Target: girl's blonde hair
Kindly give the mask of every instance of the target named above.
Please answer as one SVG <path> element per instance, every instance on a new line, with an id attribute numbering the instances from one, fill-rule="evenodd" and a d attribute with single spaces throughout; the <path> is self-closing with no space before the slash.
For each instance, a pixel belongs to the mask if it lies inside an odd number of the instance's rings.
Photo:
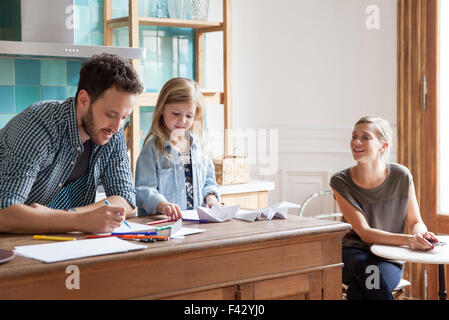
<path id="1" fill-rule="evenodd" d="M 199 141 L 201 145 L 203 142 L 204 111 L 204 98 L 198 83 L 190 79 L 178 77 L 167 81 L 160 91 L 154 113 L 151 127 L 144 141 L 144 145 L 150 137 L 154 136 L 156 150 L 160 151 L 163 155 L 169 156 L 165 150 L 164 145 L 165 141 L 173 145 L 173 144 L 170 140 L 170 133 L 164 123 L 163 114 L 164 108 L 166 104 L 192 102 L 196 107 L 193 125 L 189 130 Z"/>
<path id="2" fill-rule="evenodd" d="M 383 161 L 388 162 L 389 157 L 393 142 L 393 132 L 389 122 L 382 118 L 378 117 L 369 116 L 365 116 L 358 120 L 354 126 L 354 129 L 358 124 L 369 123 L 374 124 L 377 130 L 377 135 L 379 140 L 383 142 L 387 142 L 388 144 L 386 150 L 382 153 L 381 158 Z"/>

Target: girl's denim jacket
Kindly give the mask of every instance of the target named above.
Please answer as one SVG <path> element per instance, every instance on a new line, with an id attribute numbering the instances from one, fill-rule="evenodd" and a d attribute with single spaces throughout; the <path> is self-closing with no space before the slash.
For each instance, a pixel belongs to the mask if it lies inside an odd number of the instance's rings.
<path id="1" fill-rule="evenodd" d="M 178 152 L 172 148 L 168 142 L 164 143 L 165 150 L 170 154 L 171 160 L 154 147 L 155 136 L 152 136 L 143 147 L 137 161 L 136 174 L 136 200 L 139 211 L 139 215 L 155 214 L 158 206 L 162 201 L 178 204 L 181 210 L 186 210 L 187 206 L 186 194 L 185 173 L 183 162 Z M 215 177 L 215 172 L 212 158 L 202 152 L 201 147 L 197 140 L 187 131 L 191 139 L 191 157 L 193 180 L 194 207 L 201 206 L 205 206 L 205 199 L 208 194 L 214 194 L 219 201 L 219 192 Z"/>

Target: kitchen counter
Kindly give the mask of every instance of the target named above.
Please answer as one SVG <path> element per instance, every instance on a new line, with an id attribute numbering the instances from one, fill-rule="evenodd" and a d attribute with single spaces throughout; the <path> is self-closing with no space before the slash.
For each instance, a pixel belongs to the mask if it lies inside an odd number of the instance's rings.
<path id="1" fill-rule="evenodd" d="M 255 180 L 250 180 L 248 183 L 231 185 L 223 185 L 219 186 L 220 197 L 221 197 L 220 201 L 226 206 L 237 205 L 241 205 L 242 208 L 251 209 L 260 209 L 268 206 L 268 191 L 275 189 L 275 183 L 271 181 Z M 103 186 L 99 186 L 97 191 L 96 202 L 97 202 L 106 197 Z"/>
<path id="2" fill-rule="evenodd" d="M 231 185 L 220 185 L 219 190 L 221 195 L 225 195 L 242 193 L 265 191 L 275 190 L 275 183 L 271 181 L 257 180 L 250 180 L 248 183 Z"/>
<path id="3" fill-rule="evenodd" d="M 271 181 L 255 180 L 250 180 L 249 183 L 242 184 L 228 185 L 219 186 L 220 195 L 221 197 L 220 201 L 226 206 L 237 205 L 241 205 L 242 208 L 249 209 L 259 209 L 264 208 L 268 206 L 268 191 L 275 189 L 275 183 Z"/>

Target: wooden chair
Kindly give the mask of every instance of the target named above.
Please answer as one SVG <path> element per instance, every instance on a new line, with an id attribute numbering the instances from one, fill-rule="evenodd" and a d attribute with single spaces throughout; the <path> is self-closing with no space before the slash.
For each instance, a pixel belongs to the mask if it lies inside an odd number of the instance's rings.
<path id="1" fill-rule="evenodd" d="M 305 210 L 312 200 L 318 198 L 323 199 L 326 195 L 332 203 L 331 207 L 334 212 L 320 213 L 307 213 L 307 217 L 308 216 L 320 219 L 342 221 L 343 217 L 342 213 L 338 211 L 338 207 L 334 198 L 332 190 L 322 190 L 314 193 L 310 195 L 302 202 L 300 207 L 299 216 L 304 216 Z M 403 279 L 402 278 L 400 282 L 392 292 L 393 298 L 398 300 L 404 292 L 407 287 L 411 286 L 411 284 L 408 280 Z M 342 298 L 346 300 L 346 295 L 347 285 L 342 284 Z"/>

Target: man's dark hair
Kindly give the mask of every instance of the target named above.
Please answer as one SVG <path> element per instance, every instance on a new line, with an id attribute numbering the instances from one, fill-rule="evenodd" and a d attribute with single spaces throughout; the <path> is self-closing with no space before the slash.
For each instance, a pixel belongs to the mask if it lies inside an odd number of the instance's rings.
<path id="1" fill-rule="evenodd" d="M 78 86 L 75 98 L 76 100 L 80 91 L 85 89 L 88 93 L 92 104 L 108 89 L 115 86 L 117 90 L 123 91 L 132 94 L 138 94 L 142 92 L 144 88 L 137 73 L 129 62 L 125 59 L 113 54 L 103 53 L 99 55 L 95 55 L 90 59 L 82 64 Z"/>

